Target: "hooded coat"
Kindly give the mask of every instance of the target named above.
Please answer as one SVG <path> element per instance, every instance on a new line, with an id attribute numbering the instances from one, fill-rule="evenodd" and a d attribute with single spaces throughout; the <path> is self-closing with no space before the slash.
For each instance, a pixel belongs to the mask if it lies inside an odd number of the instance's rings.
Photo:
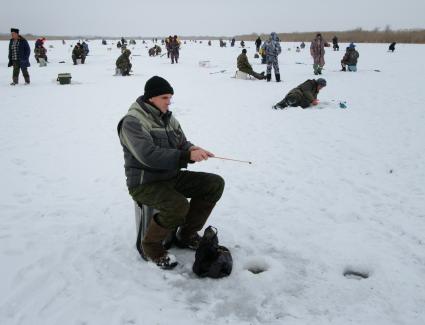
<path id="1" fill-rule="evenodd" d="M 276 33 L 272 32 L 270 38 L 266 41 L 264 43 L 262 47 L 264 50 L 267 57 L 274 57 L 276 58 L 281 52 L 282 51 L 281 48 L 279 41 L 279 39 Z"/>

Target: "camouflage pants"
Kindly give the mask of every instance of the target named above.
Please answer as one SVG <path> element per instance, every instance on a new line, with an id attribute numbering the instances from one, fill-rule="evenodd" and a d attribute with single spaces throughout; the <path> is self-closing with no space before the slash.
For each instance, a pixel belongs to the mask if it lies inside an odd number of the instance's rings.
<path id="1" fill-rule="evenodd" d="M 180 171 L 176 177 L 169 180 L 156 182 L 148 184 L 144 184 L 130 190 L 130 194 L 136 202 L 153 208 L 160 211 L 155 218 L 162 227 L 170 229 L 175 229 L 179 226 L 184 224 L 192 202 L 198 202 L 213 203 L 217 202 L 220 198 L 224 189 L 224 181 L 220 176 L 209 173 L 185 171 Z M 192 198 L 189 204 L 187 198 Z"/>
<path id="2" fill-rule="evenodd" d="M 315 76 L 316 75 L 321 74 L 323 67 L 322 65 L 318 64 L 313 64 L 313 68 Z"/>
<path id="3" fill-rule="evenodd" d="M 26 84 L 30 83 L 30 77 L 27 68 L 21 67 L 19 61 L 15 60 L 13 62 L 13 81 L 16 85 L 18 83 L 20 70 L 21 70 Z"/>
<path id="4" fill-rule="evenodd" d="M 178 51 L 172 51 L 171 54 L 171 63 L 178 63 L 179 53 Z"/>
<path id="5" fill-rule="evenodd" d="M 274 56 L 269 56 L 266 58 L 267 68 L 267 75 L 269 75 L 271 74 L 272 66 L 276 75 L 280 73 L 279 70 L 278 58 Z"/>

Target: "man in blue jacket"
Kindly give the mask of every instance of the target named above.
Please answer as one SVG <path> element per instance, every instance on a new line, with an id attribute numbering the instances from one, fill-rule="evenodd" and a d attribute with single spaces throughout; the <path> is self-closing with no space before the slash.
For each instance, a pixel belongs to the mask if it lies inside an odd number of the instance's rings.
<path id="1" fill-rule="evenodd" d="M 19 35 L 19 29 L 11 28 L 11 37 L 9 45 L 9 60 L 8 67 L 13 67 L 13 81 L 10 85 L 14 85 L 18 84 L 18 80 L 20 71 L 21 70 L 25 80 L 25 84 L 30 84 L 30 77 L 27 69 L 30 65 L 29 61 L 29 57 L 31 52 L 29 45 L 26 39 Z"/>

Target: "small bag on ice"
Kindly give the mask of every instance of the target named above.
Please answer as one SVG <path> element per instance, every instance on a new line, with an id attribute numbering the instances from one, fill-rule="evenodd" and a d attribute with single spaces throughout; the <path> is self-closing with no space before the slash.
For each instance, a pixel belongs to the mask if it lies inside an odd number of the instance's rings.
<path id="1" fill-rule="evenodd" d="M 209 225 L 205 230 L 195 255 L 195 261 L 192 268 L 194 273 L 201 277 L 219 278 L 230 275 L 232 270 L 233 262 L 230 252 L 226 247 L 218 245 L 217 229 Z"/>

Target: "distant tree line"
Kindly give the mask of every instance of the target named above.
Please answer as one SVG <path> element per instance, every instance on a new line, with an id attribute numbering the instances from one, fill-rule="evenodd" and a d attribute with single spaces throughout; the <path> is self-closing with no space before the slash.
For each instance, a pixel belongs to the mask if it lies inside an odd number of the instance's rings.
<path id="1" fill-rule="evenodd" d="M 374 43 L 389 43 L 393 42 L 402 43 L 416 43 L 425 44 L 425 29 L 413 29 L 393 30 L 388 26 L 382 30 L 378 28 L 368 31 L 361 28 L 357 28 L 353 30 L 343 31 L 327 31 L 304 32 L 278 33 L 280 39 L 285 42 L 292 42 L 311 41 L 318 32 L 320 32 L 326 40 L 330 41 L 334 36 L 338 37 L 339 42 Z M 23 36 L 29 40 L 34 40 L 40 37 L 44 36 L 51 40 L 74 39 L 120 39 L 120 37 L 94 36 L 56 36 L 40 35 L 24 34 Z M 225 36 L 211 36 L 206 35 L 202 36 L 180 36 L 180 39 L 187 40 L 204 40 L 209 39 L 213 40 L 224 39 L 230 39 L 233 37 Z M 236 40 L 253 41 L 259 36 L 264 40 L 270 35 L 253 33 L 251 34 L 234 36 Z M 0 35 L 0 40 L 6 40 L 10 39 L 10 33 L 4 33 Z M 142 39 L 149 40 L 153 37 L 131 37 L 124 35 L 124 37 L 134 39 Z M 153 36 L 159 39 L 167 37 L 157 36 Z"/>
<path id="2" fill-rule="evenodd" d="M 390 43 L 394 42 L 401 43 L 425 43 L 425 29 L 399 30 L 392 30 L 388 27 L 383 30 L 376 29 L 369 31 L 359 28 L 347 31 L 328 31 L 305 32 L 282 33 L 278 33 L 279 37 L 282 41 L 292 42 L 311 41 L 318 32 L 320 32 L 326 40 L 330 41 L 334 36 L 338 37 L 339 42 L 373 43 Z M 249 41 L 254 41 L 259 36 L 263 39 L 267 38 L 268 34 L 263 34 L 259 35 L 254 33 L 249 35 L 240 35 L 235 39 L 243 39 Z"/>

